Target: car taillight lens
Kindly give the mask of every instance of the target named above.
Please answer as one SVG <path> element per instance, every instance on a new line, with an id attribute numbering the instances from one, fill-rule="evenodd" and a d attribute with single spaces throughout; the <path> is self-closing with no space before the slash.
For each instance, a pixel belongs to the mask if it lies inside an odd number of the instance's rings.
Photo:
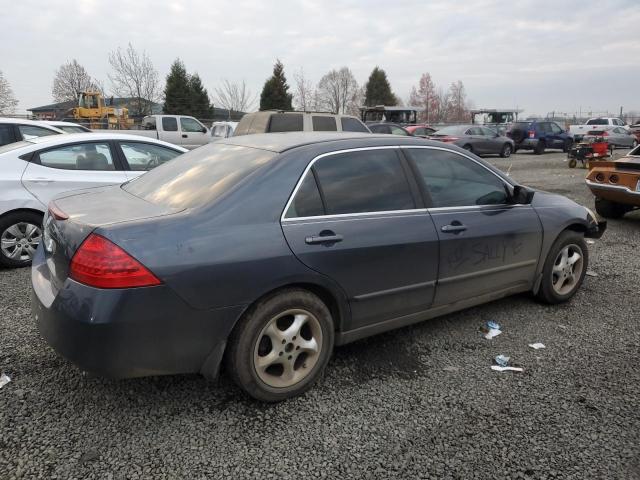
<path id="1" fill-rule="evenodd" d="M 606 137 L 604 136 L 609 136 L 609 133 L 607 131 L 603 131 L 600 135 L 601 136 Z"/>
<path id="2" fill-rule="evenodd" d="M 529 130 L 528 132 L 529 138 L 535 138 L 535 130 Z"/>
<path id="3" fill-rule="evenodd" d="M 458 139 L 459 141 L 459 137 L 454 137 L 448 136 L 450 137 L 445 137 L 441 139 L 444 142 L 448 142 L 448 143 L 457 141 Z"/>
<path id="4" fill-rule="evenodd" d="M 74 280 L 93 287 L 102 288 L 127 288 L 160 285 L 160 280 L 138 261 L 114 243 L 97 234 L 90 234 L 77 250 L 71 261 L 70 272 L 69 276 Z"/>

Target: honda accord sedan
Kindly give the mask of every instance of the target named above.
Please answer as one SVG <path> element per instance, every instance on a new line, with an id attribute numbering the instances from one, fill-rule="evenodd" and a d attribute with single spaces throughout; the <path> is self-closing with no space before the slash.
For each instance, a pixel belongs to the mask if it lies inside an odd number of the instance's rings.
<path id="1" fill-rule="evenodd" d="M 601 237 L 606 225 L 589 210 L 564 197 L 523 187 L 474 155 L 458 147 L 416 138 L 352 133 L 286 133 L 231 137 L 188 153 L 122 185 L 62 194 L 52 201 L 44 222 L 43 242 L 32 263 L 33 315 L 42 335 L 54 349 L 86 371 L 114 378 L 198 372 L 215 379 L 222 364 L 238 385 L 257 400 L 278 401 L 304 392 L 314 384 L 327 364 L 334 346 L 521 292 L 531 292 L 546 303 L 567 302 L 581 285 L 589 263 L 585 237 Z"/>

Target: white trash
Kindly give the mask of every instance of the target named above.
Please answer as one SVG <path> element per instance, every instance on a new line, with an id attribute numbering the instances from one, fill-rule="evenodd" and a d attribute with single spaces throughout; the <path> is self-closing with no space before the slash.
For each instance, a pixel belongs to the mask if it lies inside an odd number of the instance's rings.
<path id="1" fill-rule="evenodd" d="M 505 366 L 505 367 L 497 365 L 492 365 L 491 368 L 493 370 L 502 372 L 506 371 L 523 372 L 523 368 L 519 367 L 515 367 Z"/>
<path id="2" fill-rule="evenodd" d="M 0 374 L 0 389 L 11 381 L 11 378 L 7 375 L 4 373 L 3 372 L 1 376 Z"/>
<path id="3" fill-rule="evenodd" d="M 527 345 L 535 350 L 542 349 L 546 348 L 544 344 L 542 343 L 535 343 Z"/>

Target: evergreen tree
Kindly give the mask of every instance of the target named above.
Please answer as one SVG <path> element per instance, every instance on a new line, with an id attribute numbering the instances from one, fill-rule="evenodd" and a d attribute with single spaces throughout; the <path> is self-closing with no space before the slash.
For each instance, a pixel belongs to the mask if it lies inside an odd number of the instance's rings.
<path id="1" fill-rule="evenodd" d="M 198 74 L 197 73 L 192 75 L 189 80 L 190 115 L 200 119 L 213 119 L 213 108 L 210 102 L 209 96 L 207 91 L 204 87 Z"/>
<path id="2" fill-rule="evenodd" d="M 273 70 L 273 74 L 265 83 L 260 98 L 260 110 L 292 110 L 292 94 L 288 93 L 289 87 L 284 72 L 284 66 L 278 59 Z"/>
<path id="3" fill-rule="evenodd" d="M 368 106 L 384 105 L 389 106 L 397 105 L 397 97 L 393 94 L 385 71 L 376 66 L 373 70 L 367 82 L 365 89 L 365 105 Z"/>
<path id="4" fill-rule="evenodd" d="M 191 92 L 189 78 L 184 65 L 180 59 L 176 59 L 171 66 L 170 71 L 166 79 L 166 85 L 164 91 L 165 100 L 163 110 L 165 114 L 179 114 L 186 115 L 190 114 L 192 104 L 191 99 Z"/>

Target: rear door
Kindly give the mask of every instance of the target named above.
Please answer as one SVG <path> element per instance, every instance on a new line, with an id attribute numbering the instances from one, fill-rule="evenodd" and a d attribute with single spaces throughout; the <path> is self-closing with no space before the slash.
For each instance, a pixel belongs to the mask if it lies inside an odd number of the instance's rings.
<path id="1" fill-rule="evenodd" d="M 181 134 L 181 145 L 186 148 L 193 149 L 206 144 L 209 142 L 209 133 L 206 127 L 192 117 L 181 117 L 179 118 Z"/>
<path id="2" fill-rule="evenodd" d="M 171 143 L 175 145 L 182 145 L 183 138 L 182 137 L 178 127 L 178 118 L 174 116 L 163 116 L 161 119 L 162 132 L 160 138 L 162 140 Z"/>
<path id="3" fill-rule="evenodd" d="M 323 154 L 311 162 L 288 204 L 282 219 L 283 231 L 293 252 L 308 267 L 331 278 L 341 286 L 348 297 L 352 312 L 352 323 L 347 330 L 426 310 L 432 303 L 438 263 L 438 237 L 429 215 L 420 203 L 415 182 L 408 169 L 405 160 L 398 156 L 398 147 L 380 147 Z"/>
<path id="4" fill-rule="evenodd" d="M 496 292 L 523 290 L 532 287 L 541 248 L 542 228 L 538 217 L 531 205 L 513 205 L 507 203 L 506 182 L 482 164 L 463 154 L 433 147 L 421 148 L 402 148 L 412 162 L 431 205 L 429 209 L 440 240 L 438 284 L 433 306 L 440 306 Z"/>
<path id="5" fill-rule="evenodd" d="M 111 184 L 118 184 L 127 181 L 127 177 L 114 153 L 111 142 L 107 141 L 94 141 L 58 146 L 36 152 L 27 166 L 22 177 L 22 182 L 26 189 L 45 205 L 57 194 L 67 191 Z"/>

